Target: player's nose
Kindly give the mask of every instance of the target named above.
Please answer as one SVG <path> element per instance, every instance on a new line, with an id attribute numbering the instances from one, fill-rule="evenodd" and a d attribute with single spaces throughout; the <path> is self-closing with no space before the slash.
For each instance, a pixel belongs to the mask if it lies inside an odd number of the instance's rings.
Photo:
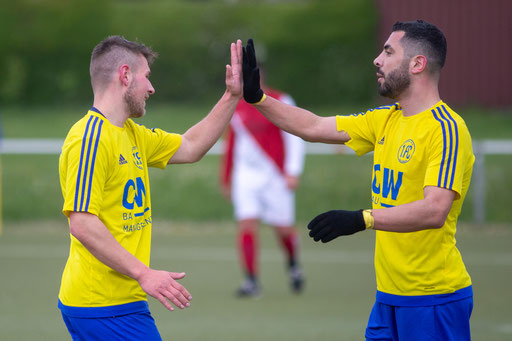
<path id="1" fill-rule="evenodd" d="M 380 68 L 382 65 L 379 60 L 379 57 L 375 58 L 373 62 L 374 66 L 377 66 L 375 67 Z"/>

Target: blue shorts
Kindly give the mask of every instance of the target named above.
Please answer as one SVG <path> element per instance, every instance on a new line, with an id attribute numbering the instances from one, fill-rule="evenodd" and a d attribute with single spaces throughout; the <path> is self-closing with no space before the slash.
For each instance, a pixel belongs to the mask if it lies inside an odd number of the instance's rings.
<path id="1" fill-rule="evenodd" d="M 104 340 L 135 341 L 145 340 L 152 341 L 162 341 L 161 337 L 158 331 L 154 320 L 149 311 L 128 314 L 119 316 L 109 317 L 93 318 L 73 317 L 62 313 L 63 318 L 68 330 L 74 341 Z"/>
<path id="2" fill-rule="evenodd" d="M 467 341 L 471 340 L 469 322 L 473 307 L 473 297 L 468 297 L 463 299 L 443 304 L 426 306 L 394 306 L 376 302 L 371 312 L 365 335 L 367 340 L 400 340 L 433 341 L 437 340 L 448 341 Z"/>

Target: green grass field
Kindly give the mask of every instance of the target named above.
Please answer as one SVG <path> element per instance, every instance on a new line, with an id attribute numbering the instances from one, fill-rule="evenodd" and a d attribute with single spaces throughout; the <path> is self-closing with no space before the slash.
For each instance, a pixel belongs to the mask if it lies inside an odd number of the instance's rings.
<path id="1" fill-rule="evenodd" d="M 375 293 L 375 283 L 372 260 L 374 233 L 370 231 L 337 240 L 329 244 L 315 244 L 307 235 L 302 227 L 301 257 L 307 278 L 306 290 L 302 295 L 296 296 L 289 291 L 282 256 L 270 228 L 261 228 L 261 265 L 264 296 L 257 300 L 239 300 L 232 295 L 241 278 L 238 266 L 235 247 L 235 225 L 231 222 L 183 222 L 155 221 L 152 264 L 155 268 L 187 272 L 187 277 L 181 281 L 194 296 L 191 307 L 182 311 L 167 312 L 155 299 L 150 299 L 150 306 L 164 340 L 361 340 Z M 61 273 L 67 257 L 69 240 L 65 220 L 36 223 L 9 223 L 0 241 L 0 340 L 65 340 L 69 338 L 56 306 Z M 512 279 L 512 230 L 510 226 L 498 225 L 486 227 L 463 225 L 458 232 L 458 245 L 473 280 L 475 305 L 471 321 L 473 340 L 492 341 L 503 341 L 512 339 L 512 313 L 510 309 L 510 283 Z"/>
<path id="2" fill-rule="evenodd" d="M 188 273 L 182 282 L 194 296 L 192 307 L 183 311 L 167 312 L 156 300 L 150 299 L 150 306 L 164 339 L 209 340 L 361 340 L 375 293 L 375 280 L 373 270 L 373 230 L 340 239 L 326 245 L 313 243 L 306 235 L 305 224 L 317 213 L 334 208 L 356 209 L 370 206 L 371 156 L 357 158 L 351 155 L 308 155 L 297 198 L 297 214 L 302 235 L 302 259 L 307 277 L 306 291 L 298 297 L 289 292 L 281 254 L 270 228 L 261 229 L 261 263 L 264 298 L 257 300 L 242 301 L 234 298 L 233 293 L 241 279 L 235 247 L 235 226 L 231 219 L 231 206 L 221 196 L 218 189 L 219 156 L 207 156 L 198 164 L 173 166 L 164 171 L 150 170 L 154 226 L 152 267 Z M 2 155 L 4 232 L 0 239 L 0 340 L 65 340 L 69 338 L 56 306 L 60 278 L 68 253 L 69 236 L 65 218 L 60 212 L 62 205 L 58 174 L 58 155 Z M 509 193 L 512 186 L 512 158 L 508 156 L 487 157 L 487 225 L 471 226 L 473 193 L 470 189 L 463 208 L 457 240 L 468 270 L 473 278 L 475 305 L 472 321 L 473 340 L 512 340 L 512 317 L 509 284 L 512 280 L 512 213 L 509 209 Z M 85 106 L 76 112 L 67 108 L 7 108 L 1 113 L 5 137 L 64 138 L 69 128 L 86 110 Z M 208 111 L 208 107 L 172 106 L 149 107 L 149 114 L 140 122 L 148 126 L 158 126 L 174 132 L 183 132 Z M 490 111 L 484 116 L 476 109 L 467 109 L 465 118 L 474 139 L 511 138 L 512 115 Z M 338 111 L 322 109 L 318 113 L 333 113 Z"/>

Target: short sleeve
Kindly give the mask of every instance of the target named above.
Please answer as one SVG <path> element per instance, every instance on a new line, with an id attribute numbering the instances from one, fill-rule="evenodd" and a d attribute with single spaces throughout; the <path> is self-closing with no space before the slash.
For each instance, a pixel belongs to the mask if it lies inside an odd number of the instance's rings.
<path id="1" fill-rule="evenodd" d="M 459 199 L 463 191 L 465 175 L 473 166 L 474 160 L 470 135 L 464 123 L 459 121 L 451 120 L 438 121 L 441 123 L 438 129 L 433 133 L 430 147 L 427 170 L 425 176 L 424 186 L 434 186 L 448 189 L 456 192 Z"/>
<path id="2" fill-rule="evenodd" d="M 345 144 L 355 151 L 358 156 L 360 156 L 374 150 L 376 139 L 376 134 L 373 121 L 372 121 L 374 114 L 372 111 L 368 111 L 346 116 L 338 115 L 336 118 L 337 130 L 347 132 L 351 139 Z"/>
<path id="3" fill-rule="evenodd" d="M 147 165 L 150 167 L 154 167 L 164 169 L 171 158 L 180 147 L 182 139 L 181 135 L 173 133 L 169 133 L 157 128 L 149 129 L 142 126 L 145 139 L 145 145 L 147 161 Z"/>
<path id="4" fill-rule="evenodd" d="M 110 151 L 101 135 L 103 120 L 98 120 L 97 124 L 91 124 L 89 128 L 82 136 L 68 137 L 65 141 L 59 162 L 59 168 L 62 191 L 64 199 L 63 212 L 68 218 L 71 212 L 86 212 L 99 216 L 103 201 L 103 196 L 106 180 L 108 176 Z"/>

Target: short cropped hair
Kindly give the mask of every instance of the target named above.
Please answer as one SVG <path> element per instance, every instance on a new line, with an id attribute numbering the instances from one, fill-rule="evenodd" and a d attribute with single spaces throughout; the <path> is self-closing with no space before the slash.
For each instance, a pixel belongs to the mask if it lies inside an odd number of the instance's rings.
<path id="1" fill-rule="evenodd" d="M 158 56 L 152 49 L 137 41 L 136 42 L 130 41 L 120 36 L 115 35 L 108 37 L 97 45 L 93 50 L 90 65 L 90 74 L 93 91 L 101 89 L 109 83 L 113 73 L 117 71 L 121 65 L 126 64 L 130 66 L 130 68 L 135 69 L 138 67 L 138 57 L 141 55 L 145 57 L 150 66 Z"/>
<path id="2" fill-rule="evenodd" d="M 417 21 L 399 22 L 399 21 L 394 24 L 392 28 L 392 32 L 399 31 L 404 31 L 405 34 L 401 41 L 404 47 L 405 52 L 407 56 L 411 57 L 418 54 L 424 55 L 427 59 L 427 69 L 432 73 L 439 73 L 445 63 L 447 51 L 447 44 L 445 36 L 439 28 L 432 24 L 422 20 L 415 20 Z"/>

